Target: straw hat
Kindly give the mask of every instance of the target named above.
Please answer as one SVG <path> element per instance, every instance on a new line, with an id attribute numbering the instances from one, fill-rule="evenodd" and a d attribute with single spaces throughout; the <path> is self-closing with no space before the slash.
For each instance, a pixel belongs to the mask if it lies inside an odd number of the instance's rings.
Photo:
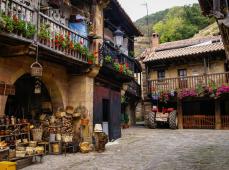
<path id="1" fill-rule="evenodd" d="M 95 132 L 103 132 L 102 125 L 100 124 L 95 124 L 94 131 Z"/>

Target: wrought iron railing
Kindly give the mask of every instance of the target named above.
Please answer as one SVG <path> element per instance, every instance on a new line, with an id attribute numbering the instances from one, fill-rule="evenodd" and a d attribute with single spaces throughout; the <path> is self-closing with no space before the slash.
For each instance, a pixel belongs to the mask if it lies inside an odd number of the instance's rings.
<path id="1" fill-rule="evenodd" d="M 125 65 L 129 71 L 129 74 L 126 75 L 132 76 L 134 75 L 135 65 L 134 58 L 128 56 L 124 54 L 117 48 L 110 44 L 106 42 L 105 41 L 100 49 L 100 57 L 99 59 L 101 64 L 102 62 L 103 66 L 106 66 L 111 68 L 113 67 L 115 69 L 114 65 L 116 64 Z"/>

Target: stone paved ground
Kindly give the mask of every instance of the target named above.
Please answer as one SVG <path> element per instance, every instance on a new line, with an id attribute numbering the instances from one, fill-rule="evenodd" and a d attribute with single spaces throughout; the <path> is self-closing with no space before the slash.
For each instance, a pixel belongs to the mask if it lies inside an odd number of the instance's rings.
<path id="1" fill-rule="evenodd" d="M 78 153 L 74 155 L 60 156 L 46 156 L 43 163 L 27 167 L 23 170 L 229 170 L 229 131 L 213 130 L 176 130 L 158 129 L 154 130 L 142 128 L 132 128 L 123 131 L 123 137 L 113 144 L 107 147 L 107 151 L 101 154 L 97 153 L 83 154 Z"/>

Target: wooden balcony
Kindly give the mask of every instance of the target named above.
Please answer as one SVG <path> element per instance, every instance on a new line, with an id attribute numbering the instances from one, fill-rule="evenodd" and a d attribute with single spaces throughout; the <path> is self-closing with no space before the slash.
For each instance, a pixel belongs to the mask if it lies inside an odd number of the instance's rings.
<path id="1" fill-rule="evenodd" d="M 128 56 L 119 51 L 119 49 L 106 42 L 104 42 L 100 50 L 100 62 L 103 66 L 108 68 L 123 75 L 124 76 L 132 77 L 134 76 L 135 66 L 134 58 Z"/>
<path id="2" fill-rule="evenodd" d="M 68 27 L 57 22 L 53 19 L 40 12 L 36 10 L 37 4 L 26 4 L 21 1 L 17 0 L 0 0 L 0 12 L 1 16 L 6 22 L 7 27 L 0 24 L 0 33 L 1 39 L 0 44 L 4 50 L 5 46 L 14 47 L 27 44 L 30 45 L 35 43 L 33 42 L 37 42 L 39 49 L 39 55 L 43 58 L 63 64 L 63 61 L 69 65 L 74 65 L 76 64 L 83 67 L 88 67 L 88 61 L 86 55 L 82 55 L 82 51 L 76 49 L 76 45 L 80 45 L 81 50 L 83 49 L 89 51 L 90 42 L 89 42 L 88 38 L 80 35 L 76 32 L 68 28 Z M 63 36 L 66 41 L 66 45 L 64 48 L 57 40 L 57 36 Z M 42 26 L 49 26 L 46 30 L 47 37 L 43 37 L 41 38 L 40 34 L 42 30 Z M 37 2 L 36 0 L 32 2 Z"/>
<path id="3" fill-rule="evenodd" d="M 173 90 L 189 88 L 189 89 L 198 87 L 196 86 L 198 85 L 207 86 L 210 82 L 214 82 L 217 87 L 218 87 L 224 84 L 229 83 L 229 72 L 224 72 L 226 73 L 220 73 L 210 74 L 195 76 L 190 76 L 179 78 L 168 78 L 161 80 L 152 80 L 147 83 L 149 83 L 148 86 L 149 93 L 151 93 L 157 91 L 169 91 Z"/>
<path id="4" fill-rule="evenodd" d="M 0 33 L 2 37 L 1 39 L 7 41 L 7 43 L 12 43 L 9 39 L 9 37 L 13 41 L 18 41 L 18 40 L 30 43 L 33 42 L 36 29 L 35 22 L 36 24 L 36 13 L 33 4 L 27 5 L 16 0 L 1 0 L 0 3 L 0 9 L 1 19 L 5 20 L 1 22 L 0 28 L 1 32 Z M 23 27 L 30 31 L 27 31 L 23 30 Z M 17 29 L 14 28 L 17 27 Z M 17 24 L 16 26 L 14 25 Z"/>
<path id="5" fill-rule="evenodd" d="M 74 31 L 63 25 L 55 21 L 42 13 L 39 13 L 39 18 L 40 26 L 49 26 L 50 34 L 50 36 L 49 37 L 45 39 L 40 39 L 39 37 L 39 44 L 40 46 L 48 51 L 62 55 L 69 58 L 70 59 L 72 59 L 80 61 L 86 63 L 88 62 L 86 56 L 78 52 L 80 51 L 75 50 L 73 46 L 77 44 L 88 49 L 89 49 L 89 40 L 85 37 L 82 36 L 78 34 Z M 61 36 L 68 39 L 68 42 L 71 43 L 73 48 L 67 48 L 62 46 L 57 40 L 57 36 L 59 37 Z"/>

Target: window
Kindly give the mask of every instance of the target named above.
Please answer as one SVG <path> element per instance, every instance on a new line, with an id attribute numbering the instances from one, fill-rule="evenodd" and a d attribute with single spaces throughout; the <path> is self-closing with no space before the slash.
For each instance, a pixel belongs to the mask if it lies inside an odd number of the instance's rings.
<path id="1" fill-rule="evenodd" d="M 159 81 L 163 81 L 165 78 L 165 70 L 158 70 L 158 79 Z"/>
<path id="2" fill-rule="evenodd" d="M 187 77 L 187 70 L 185 69 L 179 69 L 178 72 L 178 76 L 181 78 Z"/>
<path id="3" fill-rule="evenodd" d="M 187 88 L 188 87 L 187 76 L 187 70 L 185 69 L 179 69 L 178 71 L 178 75 L 180 79 L 179 80 L 179 88 Z"/>

